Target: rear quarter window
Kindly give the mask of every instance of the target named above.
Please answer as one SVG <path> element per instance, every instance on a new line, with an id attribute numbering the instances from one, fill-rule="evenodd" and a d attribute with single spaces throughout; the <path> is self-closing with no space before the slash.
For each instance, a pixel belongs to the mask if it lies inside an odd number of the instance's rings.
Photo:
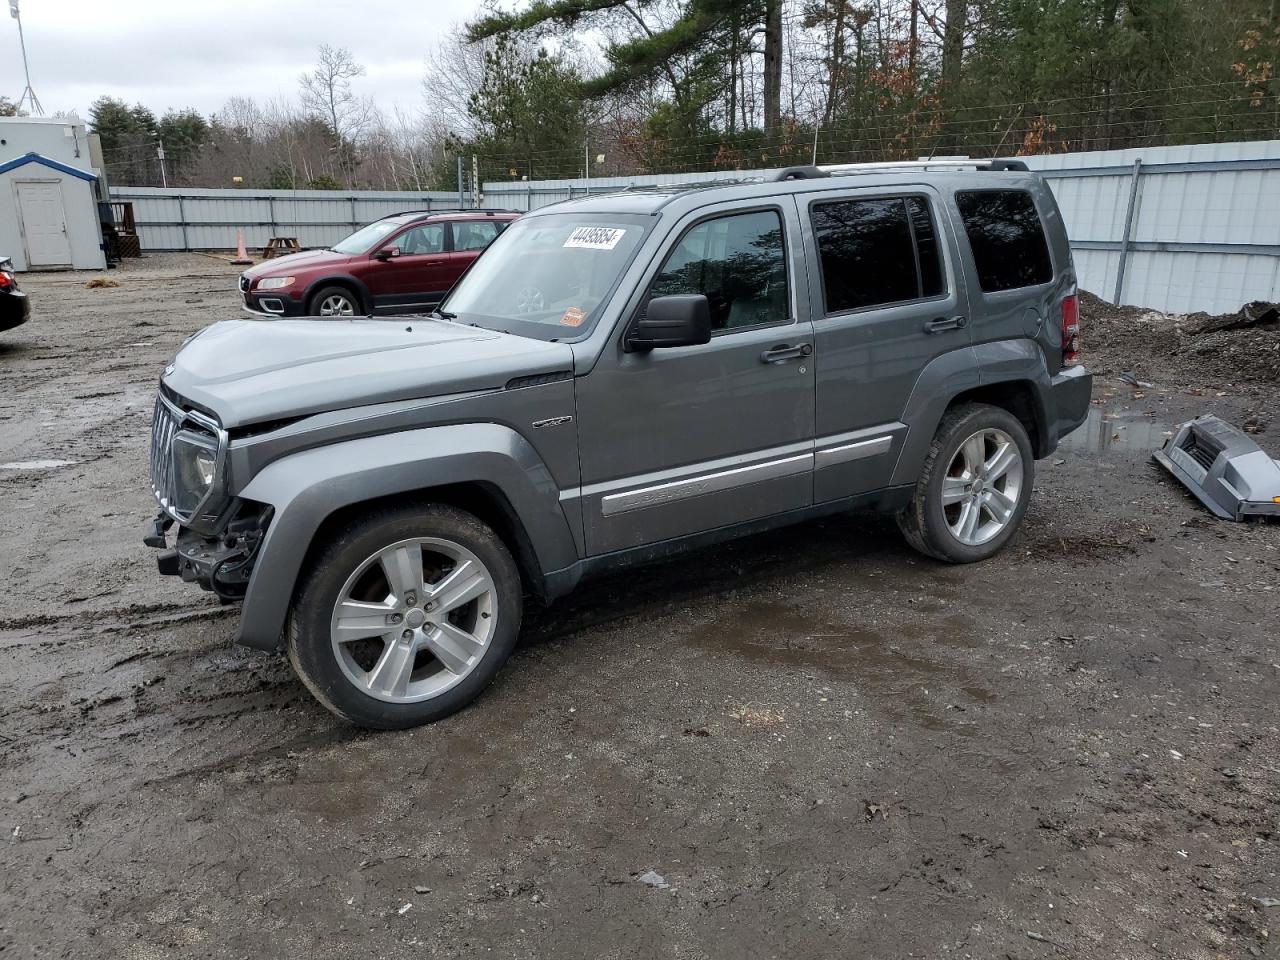
<path id="1" fill-rule="evenodd" d="M 1044 284 L 1052 280 L 1053 271 L 1043 227 L 1031 193 L 1020 190 L 982 190 L 957 192 L 955 197 L 972 251 L 981 288 L 986 293 Z"/>

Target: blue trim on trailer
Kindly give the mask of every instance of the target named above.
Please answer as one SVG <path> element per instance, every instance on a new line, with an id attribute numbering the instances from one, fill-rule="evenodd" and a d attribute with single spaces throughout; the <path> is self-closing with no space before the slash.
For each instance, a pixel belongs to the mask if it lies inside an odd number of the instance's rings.
<path id="1" fill-rule="evenodd" d="M 36 163 L 92 183 L 98 179 L 95 175 L 33 152 L 29 153 L 10 161 L 0 164 L 0 175 L 29 163 Z"/>

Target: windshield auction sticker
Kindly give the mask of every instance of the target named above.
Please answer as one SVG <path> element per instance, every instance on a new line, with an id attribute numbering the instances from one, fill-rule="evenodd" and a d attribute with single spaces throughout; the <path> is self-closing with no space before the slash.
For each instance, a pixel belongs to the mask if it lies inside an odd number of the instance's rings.
<path id="1" fill-rule="evenodd" d="M 582 226 L 574 229 L 562 246 L 566 248 L 605 250 L 613 250 L 626 232 L 626 229 L 602 227 Z"/>
<path id="2" fill-rule="evenodd" d="M 564 313 L 560 321 L 562 325 L 573 327 L 579 326 L 586 320 L 586 314 L 581 308 L 575 307 L 569 307 Z"/>

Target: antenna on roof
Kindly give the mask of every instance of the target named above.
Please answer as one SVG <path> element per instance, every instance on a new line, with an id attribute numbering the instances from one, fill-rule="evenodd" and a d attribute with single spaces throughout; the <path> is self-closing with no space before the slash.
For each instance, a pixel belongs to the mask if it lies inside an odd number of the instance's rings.
<path id="1" fill-rule="evenodd" d="M 29 103 L 31 113 L 36 116 L 44 116 L 44 111 L 31 85 L 27 55 L 19 10 L 19 0 L 9 0 L 10 16 L 17 21 L 26 85 L 16 105 L 16 111 L 21 112 L 24 103 Z"/>

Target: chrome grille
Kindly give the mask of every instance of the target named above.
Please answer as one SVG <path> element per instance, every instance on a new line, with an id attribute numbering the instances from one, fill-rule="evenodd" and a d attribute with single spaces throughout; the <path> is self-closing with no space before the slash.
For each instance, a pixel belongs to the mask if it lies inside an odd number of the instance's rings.
<path id="1" fill-rule="evenodd" d="M 181 431 L 202 433 L 216 439 L 220 464 L 225 451 L 227 439 L 216 420 L 198 411 L 183 409 L 166 395 L 166 388 L 161 387 L 154 407 L 151 442 L 150 480 L 153 492 L 161 507 L 169 514 L 185 524 L 194 516 L 185 516 L 176 508 L 175 485 L 177 481 L 173 464 L 172 445 L 175 435 Z M 207 505 L 208 497 L 197 509 L 197 513 Z"/>
<path id="2" fill-rule="evenodd" d="M 151 453 L 150 476 L 152 489 L 162 508 L 171 513 L 173 469 L 170 451 L 172 439 L 181 427 L 181 414 L 170 405 L 162 395 L 158 395 L 154 410 L 151 437 Z"/>

